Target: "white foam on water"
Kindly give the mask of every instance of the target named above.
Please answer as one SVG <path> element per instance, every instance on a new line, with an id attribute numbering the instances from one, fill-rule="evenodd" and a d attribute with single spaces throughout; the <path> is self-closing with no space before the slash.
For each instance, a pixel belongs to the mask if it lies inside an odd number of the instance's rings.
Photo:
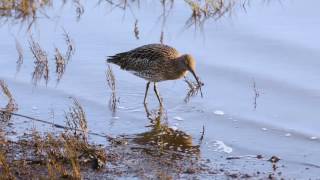
<path id="1" fill-rule="evenodd" d="M 233 149 L 225 144 L 223 141 L 216 140 L 214 143 L 215 150 L 220 152 L 224 152 L 229 154 L 230 153 L 234 150 Z"/>

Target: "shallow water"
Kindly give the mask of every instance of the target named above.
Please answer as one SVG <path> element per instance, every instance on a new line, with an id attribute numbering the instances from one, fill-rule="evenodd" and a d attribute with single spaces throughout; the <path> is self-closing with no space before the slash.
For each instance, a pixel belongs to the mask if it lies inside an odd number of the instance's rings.
<path id="1" fill-rule="evenodd" d="M 159 90 L 164 100 L 164 104 L 168 119 L 168 126 L 176 128 L 192 136 L 194 146 L 201 137 L 202 127 L 205 127 L 204 139 L 200 148 L 201 157 L 232 169 L 253 172 L 261 166 L 239 160 L 230 164 L 224 157 L 261 154 L 266 157 L 280 156 L 285 166 L 280 169 L 285 177 L 308 178 L 317 178 L 320 165 L 319 122 L 320 89 L 319 80 L 320 38 L 317 34 L 320 30 L 319 12 L 317 8 L 320 3 L 314 0 L 306 2 L 296 0 L 292 1 L 272 1 L 268 3 L 251 3 L 246 12 L 239 7 L 230 17 L 225 17 L 216 21 L 210 20 L 205 23 L 204 30 L 184 29 L 185 22 L 191 12 L 182 2 L 176 2 L 164 27 L 164 43 L 174 46 L 179 52 L 192 54 L 197 61 L 197 72 L 205 84 L 203 88 L 204 98 L 196 97 L 186 104 L 183 100 L 187 92 L 187 86 L 182 80 L 159 83 Z M 121 101 L 115 115 L 108 108 L 110 90 L 107 86 L 105 77 L 106 67 L 106 56 L 131 49 L 144 44 L 159 42 L 161 27 L 161 8 L 156 1 L 149 1 L 141 4 L 141 8 L 131 7 L 138 22 L 140 40 L 136 40 L 133 32 L 135 19 L 129 10 L 111 9 L 107 6 L 88 2 L 84 3 L 86 10 L 78 23 L 71 5 L 67 4 L 64 8 L 48 9 L 49 13 L 54 15 L 53 19 L 40 18 L 31 29 L 33 36 L 49 54 L 50 66 L 54 67 L 54 48 L 66 49 L 62 33 L 62 27 L 67 30 L 75 42 L 76 52 L 67 66 L 66 72 L 58 85 L 52 68 L 50 81 L 46 88 L 43 80 L 36 88 L 31 82 L 31 74 L 33 70 L 33 59 L 28 46 L 28 34 L 24 27 L 7 23 L 0 28 L 0 78 L 5 80 L 10 88 L 19 106 L 19 113 L 50 120 L 50 111 L 55 111 L 55 123 L 63 124 L 64 112 L 71 103 L 68 97 L 72 96 L 77 98 L 85 108 L 89 122 L 89 129 L 95 132 L 108 134 L 116 136 L 122 134 L 130 135 L 147 132 L 149 123 L 142 103 L 146 82 L 113 66 L 116 79 L 117 95 Z M 15 49 L 15 38 L 19 40 L 24 50 L 24 62 L 20 72 L 16 74 L 17 53 Z M 149 93 L 149 109 L 157 109 L 158 104 L 155 95 Z M 20 130 L 32 125 L 16 118 Z M 254 82 L 260 95 L 256 100 L 256 109 L 254 105 L 255 94 L 253 86 Z M 271 166 L 261 165 L 265 171 L 272 171 Z M 92 137 L 93 141 L 102 142 L 106 140 Z M 35 124 L 40 129 L 42 124 Z"/>

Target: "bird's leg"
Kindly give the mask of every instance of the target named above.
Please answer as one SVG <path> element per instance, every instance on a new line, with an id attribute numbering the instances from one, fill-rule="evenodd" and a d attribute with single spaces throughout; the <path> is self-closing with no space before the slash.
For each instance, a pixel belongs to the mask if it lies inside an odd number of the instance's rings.
<path id="1" fill-rule="evenodd" d="M 146 106 L 146 100 L 147 96 L 150 83 L 149 81 L 146 86 L 146 89 L 144 99 L 144 103 Z"/>
<path id="2" fill-rule="evenodd" d="M 147 117 L 149 119 L 152 121 L 154 120 L 151 118 L 151 114 L 148 108 L 146 103 L 144 103 L 144 106 Z"/>
<path id="3" fill-rule="evenodd" d="M 158 91 L 157 88 L 156 82 L 154 82 L 154 91 L 157 97 L 160 104 L 161 107 L 162 105 L 162 101 Z"/>

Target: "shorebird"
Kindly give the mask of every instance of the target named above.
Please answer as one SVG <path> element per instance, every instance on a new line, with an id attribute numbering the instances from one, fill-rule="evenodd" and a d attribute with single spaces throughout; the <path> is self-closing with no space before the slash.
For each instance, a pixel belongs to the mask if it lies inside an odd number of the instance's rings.
<path id="1" fill-rule="evenodd" d="M 144 100 L 145 106 L 149 87 L 151 82 L 155 83 L 154 84 L 154 91 L 161 106 L 162 102 L 159 93 L 157 89 L 157 83 L 162 81 L 169 80 L 174 80 L 179 79 L 183 77 L 190 71 L 196 80 L 200 90 L 202 96 L 201 86 L 204 85 L 200 81 L 198 77 L 195 72 L 195 60 L 191 55 L 187 54 L 180 55 L 180 53 L 174 48 L 167 45 L 159 44 L 149 44 L 134 49 L 129 51 L 116 54 L 113 56 L 108 56 L 107 62 L 115 64 L 121 67 L 121 69 L 131 72 L 135 75 L 148 81 L 146 85 Z"/>

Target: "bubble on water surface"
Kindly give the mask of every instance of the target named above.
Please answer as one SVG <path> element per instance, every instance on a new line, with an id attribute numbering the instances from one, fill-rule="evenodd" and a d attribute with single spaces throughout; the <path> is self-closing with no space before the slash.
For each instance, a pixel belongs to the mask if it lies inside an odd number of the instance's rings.
<path id="1" fill-rule="evenodd" d="M 285 135 L 286 137 L 290 137 L 291 135 L 291 133 L 286 133 Z"/>
<path id="2" fill-rule="evenodd" d="M 220 110 L 218 110 L 214 111 L 215 116 L 216 115 L 220 115 L 221 116 L 225 114 L 224 112 Z"/>

